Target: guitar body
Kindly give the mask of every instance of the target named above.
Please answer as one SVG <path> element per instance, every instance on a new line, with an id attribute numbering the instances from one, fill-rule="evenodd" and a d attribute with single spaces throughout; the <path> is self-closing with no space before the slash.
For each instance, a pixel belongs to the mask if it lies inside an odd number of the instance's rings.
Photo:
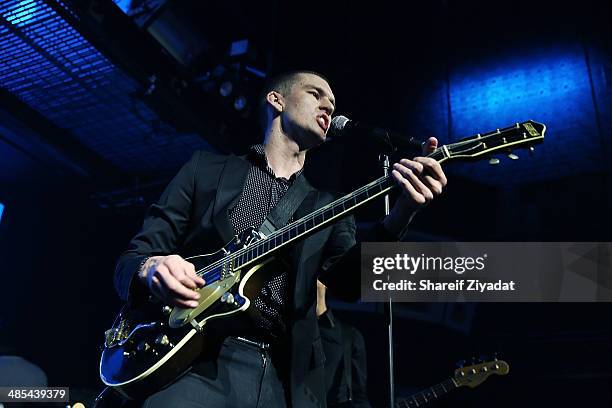
<path id="1" fill-rule="evenodd" d="M 169 383 L 187 370 L 196 358 L 209 354 L 213 355 L 223 339 L 229 335 L 240 333 L 245 326 L 251 300 L 259 294 L 263 286 L 277 273 L 273 257 L 268 257 L 253 265 L 233 271 L 232 264 L 224 261 L 229 254 L 257 240 L 257 232 L 249 229 L 220 250 L 212 254 L 198 256 L 186 259 L 194 264 L 197 271 L 207 268 L 208 272 L 203 275 L 205 286 L 196 290 L 201 294 L 198 307 L 191 309 L 166 306 L 151 298 L 147 300 L 138 299 L 125 305 L 115 320 L 113 327 L 106 332 L 106 339 L 100 362 L 100 376 L 103 382 L 130 399 L 145 397 Z"/>

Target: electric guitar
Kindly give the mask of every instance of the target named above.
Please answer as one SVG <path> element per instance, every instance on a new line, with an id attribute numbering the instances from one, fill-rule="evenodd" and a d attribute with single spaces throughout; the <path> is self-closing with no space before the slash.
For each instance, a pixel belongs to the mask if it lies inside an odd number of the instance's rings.
<path id="1" fill-rule="evenodd" d="M 490 375 L 505 375 L 509 373 L 509 366 L 505 361 L 499 360 L 495 360 L 456 369 L 453 377 L 413 395 L 407 398 L 396 401 L 395 408 L 413 408 L 420 407 L 462 386 L 466 386 L 474 388 L 484 382 Z"/>
<path id="2" fill-rule="evenodd" d="M 390 175 L 384 176 L 289 224 L 266 236 L 252 228 L 245 231 L 215 253 L 185 258 L 194 264 L 197 274 L 203 277 L 206 283 L 203 288 L 197 289 L 200 295 L 199 304 L 196 308 L 184 308 L 162 305 L 150 297 L 149 301 L 134 300 L 124 306 L 115 320 L 113 327 L 105 332 L 105 340 L 100 362 L 100 377 L 105 384 L 129 398 L 141 397 L 151 393 L 167 384 L 190 367 L 196 357 L 210 346 L 207 335 L 214 330 L 217 321 L 223 318 L 223 326 L 230 326 L 246 310 L 270 277 L 271 269 L 263 267 L 273 260 L 272 253 L 294 241 L 304 238 L 346 215 L 362 205 L 390 191 L 397 184 Z M 517 148 L 530 147 L 543 141 L 546 128 L 544 124 L 527 121 L 513 126 L 485 134 L 478 134 L 451 144 L 441 146 L 427 156 L 441 162 L 452 160 L 476 160 L 486 157 L 492 153 Z"/>

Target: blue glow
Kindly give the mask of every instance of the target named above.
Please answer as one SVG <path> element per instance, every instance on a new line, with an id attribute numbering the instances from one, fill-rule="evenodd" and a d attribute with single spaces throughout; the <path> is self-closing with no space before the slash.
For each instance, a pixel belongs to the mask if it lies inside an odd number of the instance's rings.
<path id="1" fill-rule="evenodd" d="M 561 177 L 566 175 L 596 171 L 600 165 L 598 141 L 592 92 L 584 50 L 578 43 L 548 48 L 508 53 L 466 64 L 450 73 L 449 87 L 451 122 L 451 141 L 478 133 L 483 133 L 530 119 L 547 124 L 544 144 L 536 150 L 537 154 L 533 161 L 528 159 L 502 166 L 493 170 L 486 164 L 459 166 L 458 172 L 463 173 L 468 177 L 495 183 L 529 181 Z"/>
<path id="2" fill-rule="evenodd" d="M 260 70 L 257 69 L 249 66 L 246 66 L 246 70 L 251 73 L 259 77 L 260 78 L 265 78 L 266 76 L 266 74 Z"/>
<path id="3" fill-rule="evenodd" d="M 138 0 L 140 1 L 132 0 L 112 0 L 115 4 L 122 12 L 131 17 L 132 17 L 134 22 L 141 27 L 148 21 L 167 0 Z"/>
<path id="4" fill-rule="evenodd" d="M 210 148 L 201 136 L 193 134 L 179 134 L 172 126 L 160 121 L 155 112 L 143 102 L 134 97 L 141 89 L 139 84 L 116 67 L 60 15 L 43 0 L 31 1 L 0 0 L 0 14 L 16 25 L 11 30 L 0 26 L 0 86 L 37 111 L 58 126 L 68 131 L 84 145 L 121 169 L 130 170 L 163 172 L 177 167 L 186 161 L 193 150 Z M 167 156 L 163 163 L 153 163 L 149 158 L 158 155 Z M 70 9 L 57 0 L 56 5 L 64 7 L 69 14 Z"/>
<path id="5" fill-rule="evenodd" d="M 34 0 L 22 0 L 24 1 L 14 2 L 13 0 L 14 5 L 9 12 L 3 14 L 4 18 L 11 23 L 18 26 L 23 26 L 35 16 L 38 10 L 37 2 Z"/>
<path id="6" fill-rule="evenodd" d="M 114 2 L 124 13 L 129 15 L 130 10 L 131 12 L 132 6 L 132 0 L 114 0 Z"/>
<path id="7" fill-rule="evenodd" d="M 241 55 L 246 53 L 248 49 L 248 40 L 244 40 L 236 41 L 231 44 L 230 52 L 230 56 L 236 56 Z"/>
<path id="8" fill-rule="evenodd" d="M 1 222 L 5 206 L 3 205 L 5 204 L 0 203 L 0 222 Z"/>

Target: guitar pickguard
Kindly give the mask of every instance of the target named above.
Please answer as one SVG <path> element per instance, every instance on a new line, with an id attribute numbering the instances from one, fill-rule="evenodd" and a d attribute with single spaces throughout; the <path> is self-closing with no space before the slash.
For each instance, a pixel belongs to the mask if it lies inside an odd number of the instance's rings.
<path id="1" fill-rule="evenodd" d="M 216 318 L 225 317 L 237 312 L 244 311 L 250 306 L 251 302 L 248 296 L 255 296 L 260 288 L 261 282 L 254 283 L 250 280 L 253 275 L 262 268 L 275 259 L 271 257 L 258 264 L 250 268 L 244 273 L 244 277 L 241 280 L 242 271 L 237 271 L 229 278 L 215 282 L 201 289 L 201 298 L 199 306 L 193 309 L 184 309 L 175 307 L 170 317 L 170 327 L 179 327 L 184 325 L 190 323 L 199 330 L 202 330 L 208 321 Z M 245 288 L 252 283 L 253 287 L 248 290 Z M 257 281 L 263 281 L 266 279 L 260 279 Z"/>
<path id="2" fill-rule="evenodd" d="M 222 302 L 227 304 L 228 307 L 242 307 L 238 300 L 233 297 L 229 298 L 226 294 L 240 279 L 240 271 L 236 271 L 226 279 L 216 281 L 197 290 L 201 297 L 199 303 L 198 307 L 192 309 L 188 309 L 177 307 L 174 308 L 169 317 L 169 324 L 171 328 L 177 328 L 189 323 L 203 312 L 211 307 L 216 302 L 221 300 L 225 296 Z"/>

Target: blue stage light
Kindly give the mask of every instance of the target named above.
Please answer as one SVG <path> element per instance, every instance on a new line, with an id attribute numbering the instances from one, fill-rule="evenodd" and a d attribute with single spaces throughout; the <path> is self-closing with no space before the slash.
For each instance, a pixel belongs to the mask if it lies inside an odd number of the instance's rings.
<path id="1" fill-rule="evenodd" d="M 450 100 L 454 134 L 463 134 L 474 130 L 473 126 L 497 127 L 520 120 L 531 119 L 545 121 L 553 121 L 580 122 L 585 119 L 592 119 L 593 111 L 593 104 L 588 70 L 582 49 L 568 49 L 542 50 L 533 54 L 509 55 L 479 62 L 478 66 L 465 66 L 455 71 L 450 77 Z"/>
<path id="2" fill-rule="evenodd" d="M 595 172 L 601 164 L 598 132 L 595 123 L 596 114 L 588 64 L 584 49 L 580 44 L 563 44 L 529 50 L 516 50 L 492 57 L 482 57 L 477 61 L 465 63 L 451 70 L 449 79 L 450 128 L 451 142 L 476 133 L 491 131 L 530 119 L 545 123 L 547 127 L 545 142 L 540 148 L 536 148 L 536 155 L 532 161 L 528 159 L 509 166 L 500 166 L 494 170 L 485 164 L 458 166 L 457 172 L 488 183 L 525 182 L 563 177 L 571 174 Z"/>
<path id="3" fill-rule="evenodd" d="M 34 17 L 35 17 L 39 8 L 36 0 L 22 0 L 24 1 L 19 1 L 17 5 L 12 8 L 9 12 L 3 15 L 4 18 L 11 23 L 18 26 L 22 26 L 26 24 Z"/>
<path id="4" fill-rule="evenodd" d="M 1 222 L 5 206 L 3 205 L 5 204 L 0 203 L 0 222 Z"/>
<path id="5" fill-rule="evenodd" d="M 0 15 L 12 23 L 10 27 L 0 26 L 0 86 L 37 111 L 57 126 L 69 132 L 81 143 L 119 168 L 128 170 L 164 172 L 178 167 L 187 160 L 193 150 L 210 148 L 201 136 L 194 134 L 180 134 L 170 125 L 160 119 L 153 110 L 137 97 L 143 90 L 140 84 L 120 70 L 85 38 L 47 2 L 42 0 L 19 1 L 13 0 L 0 0 Z M 149 157 L 157 154 L 167 156 L 163 162 L 153 164 Z M 72 9 L 59 0 L 53 2 L 70 14 Z M 142 141 L 152 142 L 145 146 Z M 152 148 L 159 153 L 150 153 Z"/>

